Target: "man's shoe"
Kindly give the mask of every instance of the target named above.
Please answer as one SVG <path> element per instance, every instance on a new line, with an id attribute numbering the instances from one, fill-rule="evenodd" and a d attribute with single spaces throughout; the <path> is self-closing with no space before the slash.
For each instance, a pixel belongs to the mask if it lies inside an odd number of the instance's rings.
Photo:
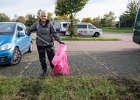
<path id="1" fill-rule="evenodd" d="M 47 76 L 47 72 L 46 71 L 42 71 L 44 72 L 39 75 L 42 77 L 43 77 Z"/>

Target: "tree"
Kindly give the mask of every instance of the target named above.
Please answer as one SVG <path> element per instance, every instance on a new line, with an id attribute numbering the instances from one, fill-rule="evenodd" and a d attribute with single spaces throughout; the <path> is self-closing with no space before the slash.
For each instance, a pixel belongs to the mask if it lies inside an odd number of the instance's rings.
<path id="1" fill-rule="evenodd" d="M 47 18 L 48 20 L 52 20 L 54 18 L 52 16 L 53 14 L 49 12 L 47 14 Z"/>
<path id="2" fill-rule="evenodd" d="M 101 18 L 99 17 L 95 17 L 97 18 L 93 18 L 93 25 L 95 25 L 97 27 L 101 27 Z"/>
<path id="3" fill-rule="evenodd" d="M 15 14 L 13 19 L 10 21 L 15 22 L 18 18 L 18 16 L 19 15 Z"/>
<path id="4" fill-rule="evenodd" d="M 30 27 L 31 25 L 37 21 L 37 18 L 35 18 L 35 15 L 31 14 L 27 14 L 26 17 L 26 23 L 25 24 Z"/>
<path id="5" fill-rule="evenodd" d="M 114 26 L 115 22 L 115 18 L 116 18 L 113 12 L 111 11 L 108 13 L 104 14 L 103 18 L 101 18 L 101 25 L 104 27 L 110 27 Z"/>
<path id="6" fill-rule="evenodd" d="M 23 23 L 24 25 L 26 21 L 25 18 L 26 17 L 20 16 L 19 16 L 16 21 L 19 22 Z"/>
<path id="7" fill-rule="evenodd" d="M 16 13 L 14 16 L 15 21 L 16 19 L 17 21 L 18 16 Z"/>
<path id="8" fill-rule="evenodd" d="M 70 20 L 70 19 L 69 15 L 64 15 L 62 16 L 57 16 L 53 19 L 56 20 Z"/>
<path id="9" fill-rule="evenodd" d="M 127 10 L 120 16 L 120 19 L 121 23 L 130 24 L 132 25 L 130 26 L 133 26 L 135 19 L 135 17 L 139 8 L 140 4 L 140 0 L 129 0 L 129 2 L 127 6 Z"/>
<path id="10" fill-rule="evenodd" d="M 82 21 L 83 22 L 93 23 L 93 19 L 89 17 L 85 18 L 83 18 Z"/>
<path id="11" fill-rule="evenodd" d="M 41 9 L 40 8 L 37 12 L 37 18 L 39 21 L 39 17 L 40 15 Z"/>
<path id="12" fill-rule="evenodd" d="M 0 22 L 9 22 L 10 20 L 10 18 L 4 13 L 0 13 Z"/>
<path id="13" fill-rule="evenodd" d="M 56 0 L 56 2 L 55 11 L 56 15 L 62 16 L 65 15 L 65 14 L 70 16 L 70 22 L 71 20 L 70 27 L 71 27 L 70 32 L 70 34 L 71 38 L 74 34 L 75 33 L 73 28 L 76 28 L 74 24 L 74 18 L 79 11 L 86 5 L 89 0 Z"/>

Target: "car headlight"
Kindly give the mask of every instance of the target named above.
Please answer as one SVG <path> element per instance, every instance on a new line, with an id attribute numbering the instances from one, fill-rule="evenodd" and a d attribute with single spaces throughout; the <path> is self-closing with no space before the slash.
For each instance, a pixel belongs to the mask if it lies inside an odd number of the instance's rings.
<path id="1" fill-rule="evenodd" d="M 0 45 L 0 50 L 7 50 L 12 48 L 13 47 L 13 43 L 7 43 L 5 44 L 1 46 Z"/>

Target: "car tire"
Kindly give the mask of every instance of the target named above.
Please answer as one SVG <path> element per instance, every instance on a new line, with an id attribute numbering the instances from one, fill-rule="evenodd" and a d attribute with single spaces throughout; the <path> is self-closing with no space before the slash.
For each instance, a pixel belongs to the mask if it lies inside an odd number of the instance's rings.
<path id="1" fill-rule="evenodd" d="M 95 32 L 97 33 L 94 33 L 93 37 L 99 37 L 100 33 L 99 35 L 99 32 Z"/>
<path id="2" fill-rule="evenodd" d="M 19 48 L 16 47 L 13 52 L 13 57 L 10 64 L 13 65 L 14 65 L 18 64 L 21 60 L 21 53 L 19 49 Z"/>
<path id="3" fill-rule="evenodd" d="M 27 52 L 27 53 L 31 53 L 33 49 L 33 44 L 32 41 L 28 51 Z"/>
<path id="4" fill-rule="evenodd" d="M 63 32 L 63 35 L 66 36 L 66 32 Z"/>

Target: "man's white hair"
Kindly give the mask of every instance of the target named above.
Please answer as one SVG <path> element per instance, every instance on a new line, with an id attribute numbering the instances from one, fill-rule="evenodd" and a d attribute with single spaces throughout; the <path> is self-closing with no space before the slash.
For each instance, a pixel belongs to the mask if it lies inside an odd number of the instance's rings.
<path id="1" fill-rule="evenodd" d="M 39 10 L 38 12 L 38 16 L 44 15 L 47 16 L 47 14 L 46 10 Z"/>

